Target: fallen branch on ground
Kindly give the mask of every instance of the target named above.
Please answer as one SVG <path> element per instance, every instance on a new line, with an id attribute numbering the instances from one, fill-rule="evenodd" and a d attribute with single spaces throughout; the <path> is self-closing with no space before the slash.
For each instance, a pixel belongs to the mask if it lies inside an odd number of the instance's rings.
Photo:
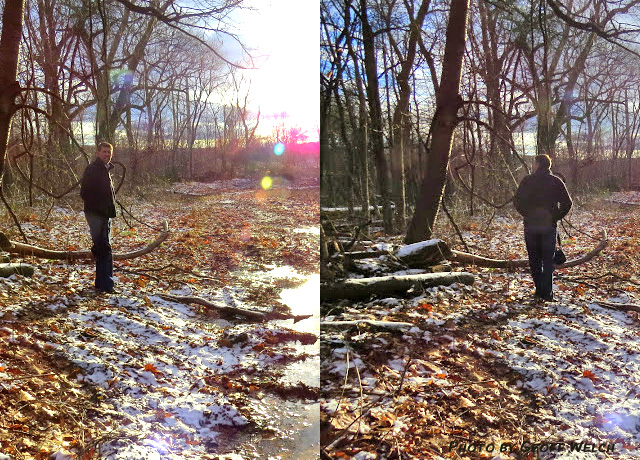
<path id="1" fill-rule="evenodd" d="M 509 269 L 520 268 L 525 268 L 529 266 L 529 259 L 518 259 L 510 260 L 489 258 L 453 250 L 451 255 L 448 259 L 454 262 L 492 268 L 505 268 Z M 556 266 L 557 269 L 573 267 L 589 261 L 601 252 L 608 245 L 606 229 L 601 231 L 601 238 L 597 246 L 586 254 L 578 258 L 568 261 L 563 264 Z"/>
<path id="2" fill-rule="evenodd" d="M 0 232 L 0 249 L 13 254 L 17 254 L 23 256 L 31 256 L 39 258 L 59 260 L 64 260 L 71 262 L 91 260 L 93 256 L 90 250 L 78 251 L 67 251 L 51 250 L 27 244 L 11 241 L 4 234 Z M 125 253 L 114 253 L 113 258 L 115 261 L 136 258 L 148 254 L 161 245 L 169 236 L 168 222 L 165 221 L 163 230 L 153 242 L 141 249 Z"/>
<path id="3" fill-rule="evenodd" d="M 203 306 L 206 308 L 216 310 L 222 316 L 226 318 L 238 317 L 252 321 L 260 322 L 277 319 L 282 320 L 289 319 L 293 319 L 294 323 L 312 316 L 313 315 L 293 315 L 280 312 L 274 310 L 266 312 L 252 310 L 240 307 L 234 307 L 226 305 L 221 305 L 196 296 L 180 296 L 161 293 L 157 297 L 170 301 L 186 304 L 195 304 Z"/>
<path id="4" fill-rule="evenodd" d="M 0 277 L 9 277 L 14 274 L 18 274 L 29 277 L 33 276 L 34 272 L 34 268 L 32 265 L 21 263 L 0 263 Z"/>
<path id="5" fill-rule="evenodd" d="M 634 304 L 625 304 L 612 302 L 596 301 L 592 303 L 600 306 L 609 308 L 621 311 L 630 312 L 628 311 L 640 312 L 640 305 Z"/>
<path id="6" fill-rule="evenodd" d="M 404 322 L 383 321 L 362 319 L 363 320 L 341 321 L 321 321 L 321 328 L 330 327 L 349 328 L 353 327 L 368 326 L 377 329 L 386 329 L 393 330 L 410 329 L 416 325 L 412 323 Z"/>

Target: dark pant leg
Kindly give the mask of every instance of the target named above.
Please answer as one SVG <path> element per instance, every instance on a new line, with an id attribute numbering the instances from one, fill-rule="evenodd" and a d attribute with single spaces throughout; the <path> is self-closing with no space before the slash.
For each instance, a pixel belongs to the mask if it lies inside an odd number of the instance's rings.
<path id="1" fill-rule="evenodd" d="M 84 213 L 88 223 L 93 244 L 91 251 L 95 255 L 96 267 L 95 288 L 106 291 L 112 290 L 114 285 L 113 278 L 113 258 L 110 243 L 110 219 L 106 217 L 92 214 Z"/>
<path id="2" fill-rule="evenodd" d="M 531 274 L 535 285 L 535 294 L 539 297 L 541 290 L 542 264 L 541 247 L 539 233 L 535 232 L 532 228 L 526 228 L 524 233 L 526 246 Z"/>
<path id="3" fill-rule="evenodd" d="M 549 298 L 552 296 L 553 284 L 553 269 L 554 271 L 553 257 L 555 252 L 556 234 L 556 227 L 549 227 L 546 231 L 542 232 L 540 237 L 541 245 L 542 270 L 541 289 L 540 295 L 544 298 Z"/>
<path id="4" fill-rule="evenodd" d="M 553 256 L 555 251 L 556 227 L 527 227 L 525 230 L 525 241 L 529 258 L 529 263 L 533 280 L 536 288 L 536 295 L 544 298 L 552 296 L 552 287 L 553 271 L 554 267 L 553 262 Z"/>

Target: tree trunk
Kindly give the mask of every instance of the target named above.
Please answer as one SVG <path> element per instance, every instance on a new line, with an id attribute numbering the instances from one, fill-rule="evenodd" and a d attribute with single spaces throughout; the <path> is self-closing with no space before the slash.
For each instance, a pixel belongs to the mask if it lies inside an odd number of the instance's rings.
<path id="1" fill-rule="evenodd" d="M 449 21 L 447 28 L 445 50 L 440 84 L 436 99 L 436 111 L 432 123 L 432 141 L 420 193 L 413 218 L 410 223 L 405 240 L 406 244 L 430 239 L 432 235 L 444 189 L 455 127 L 457 123 L 457 112 L 461 105 L 461 99 L 459 91 L 465 47 L 469 0 L 452 0 Z"/>
<path id="2" fill-rule="evenodd" d="M 363 40 L 365 57 L 364 61 L 367 80 L 366 89 L 368 100 L 370 120 L 370 132 L 371 146 L 376 166 L 379 190 L 382 199 L 383 213 L 383 224 L 384 232 L 390 235 L 393 231 L 393 214 L 391 206 L 390 173 L 388 162 L 384 150 L 384 139 L 383 134 L 382 111 L 379 91 L 378 76 L 375 42 L 375 36 L 368 20 L 367 11 L 367 0 L 360 0 Z"/>
<path id="3" fill-rule="evenodd" d="M 370 213 L 369 208 L 371 200 L 370 199 L 369 182 L 370 178 L 369 165 L 368 145 L 369 141 L 368 130 L 368 122 L 366 106 L 366 96 L 364 86 L 362 79 L 358 60 L 352 45 L 351 39 L 348 39 L 347 43 L 349 55 L 354 63 L 354 73 L 358 97 L 358 124 L 359 128 L 356 134 L 356 139 L 358 156 L 358 160 L 361 164 L 360 173 L 360 191 L 363 220 L 367 222 L 370 220 Z"/>
<path id="4" fill-rule="evenodd" d="M 422 30 L 422 25 L 429 9 L 430 0 L 422 0 L 415 18 L 411 18 L 410 29 L 406 55 L 399 53 L 397 57 L 402 64 L 396 78 L 398 87 L 398 100 L 393 113 L 391 139 L 392 143 L 391 152 L 392 198 L 396 205 L 395 213 L 397 231 L 404 232 L 406 224 L 406 193 L 405 156 L 408 149 L 411 129 L 409 111 L 409 107 L 411 92 L 410 78 L 412 74 L 417 50 L 418 38 Z M 393 35 L 389 33 L 389 41 L 395 46 Z"/>
<path id="5" fill-rule="evenodd" d="M 1 188 L 12 118 L 16 109 L 15 99 L 20 94 L 21 89 L 17 79 L 19 52 L 22 33 L 24 13 L 24 0 L 6 0 L 2 20 L 2 34 L 0 40 L 0 186 Z"/>

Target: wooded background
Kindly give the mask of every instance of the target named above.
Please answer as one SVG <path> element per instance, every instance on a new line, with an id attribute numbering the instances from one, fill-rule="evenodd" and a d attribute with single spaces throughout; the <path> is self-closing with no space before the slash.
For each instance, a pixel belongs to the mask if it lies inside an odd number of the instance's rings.
<path id="1" fill-rule="evenodd" d="M 116 0 L 6 0 L 3 5 L 2 36 L 0 47 L 0 176 L 3 186 L 0 191 L 11 192 L 19 185 L 31 195 L 39 193 L 59 197 L 71 192 L 100 140 L 115 144 L 115 159 L 126 166 L 128 176 L 137 182 L 150 176 L 197 179 L 228 178 L 284 165 L 263 165 L 273 158 L 273 145 L 279 141 L 289 146 L 306 141 L 307 134 L 301 129 L 285 123 L 286 114 L 276 118 L 271 134 L 257 135 L 261 117 L 259 108 L 252 106 L 251 82 L 241 70 L 254 66 L 253 56 L 236 33 L 233 14 L 246 7 L 242 0 L 198 0 L 193 2 Z M 288 160 L 307 157 L 303 148 Z"/>
<path id="2" fill-rule="evenodd" d="M 370 206 L 381 206 L 385 234 L 407 232 L 406 243 L 429 238 L 441 203 L 453 204 L 472 215 L 481 207 L 507 207 L 520 179 L 531 170 L 533 154 L 548 153 L 554 160 L 553 170 L 564 178 L 572 194 L 598 188 L 614 190 L 640 188 L 640 167 L 637 150 L 640 121 L 639 30 L 640 1 L 571 0 L 563 3 L 552 0 L 449 0 L 321 0 L 321 178 L 323 206 L 343 206 L 364 222 L 370 219 Z"/>

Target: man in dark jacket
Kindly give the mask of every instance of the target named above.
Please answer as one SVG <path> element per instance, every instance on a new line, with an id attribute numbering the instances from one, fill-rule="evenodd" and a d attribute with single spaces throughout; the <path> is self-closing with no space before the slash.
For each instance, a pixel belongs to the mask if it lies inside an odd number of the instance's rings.
<path id="1" fill-rule="evenodd" d="M 114 167 L 111 163 L 113 149 L 112 145 L 106 142 L 102 142 L 98 146 L 95 160 L 87 166 L 82 177 L 80 194 L 84 202 L 84 213 L 88 223 L 93 244 L 91 250 L 95 258 L 96 265 L 95 288 L 100 292 L 114 292 L 112 249 L 110 243 L 110 219 L 116 216 L 115 205 L 115 195 L 109 171 Z"/>
<path id="2" fill-rule="evenodd" d="M 536 169 L 533 174 L 526 176 L 520 184 L 513 200 L 515 208 L 524 218 L 524 232 L 530 267 L 536 290 L 535 296 L 549 301 L 553 300 L 553 258 L 555 250 L 557 222 L 567 215 L 572 206 L 572 202 L 565 185 L 561 179 L 551 173 L 551 158 L 547 155 L 539 155 L 535 157 Z"/>

